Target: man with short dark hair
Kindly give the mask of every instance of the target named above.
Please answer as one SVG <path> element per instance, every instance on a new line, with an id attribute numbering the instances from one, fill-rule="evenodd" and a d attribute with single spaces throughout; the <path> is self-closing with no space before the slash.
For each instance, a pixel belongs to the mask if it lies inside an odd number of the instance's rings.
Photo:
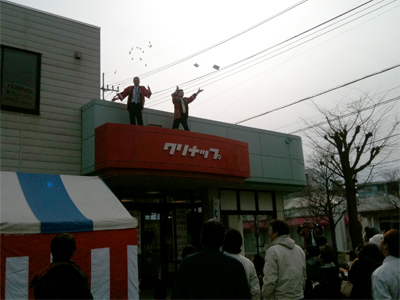
<path id="1" fill-rule="evenodd" d="M 199 252 L 189 255 L 182 261 L 172 292 L 172 299 L 251 299 L 245 271 L 241 263 L 237 260 L 223 253 L 219 250 L 223 243 L 225 229 L 221 223 L 215 219 L 211 219 L 203 224 L 201 236 L 201 242 L 204 247 Z"/>
<path id="2" fill-rule="evenodd" d="M 306 277 L 306 268 L 305 253 L 289 236 L 289 229 L 288 224 L 281 220 L 275 219 L 271 221 L 269 229 L 269 236 L 272 243 L 270 247 L 266 252 L 265 259 L 264 274 L 262 292 L 263 299 L 302 299 L 304 296 L 304 292 Z"/>
<path id="3" fill-rule="evenodd" d="M 330 251 L 332 254 L 334 258 L 334 260 L 333 261 L 336 266 L 339 266 L 338 261 L 338 254 L 335 248 L 328 243 L 327 239 L 323 236 L 319 236 L 316 240 L 317 246 L 319 247 L 320 251 Z"/>
<path id="4" fill-rule="evenodd" d="M 252 299 L 260 299 L 260 287 L 259 282 L 255 268 L 253 262 L 244 256 L 240 255 L 243 239 L 241 234 L 238 230 L 234 229 L 229 229 L 225 232 L 225 236 L 223 246 L 224 253 L 228 255 L 233 257 L 242 263 L 245 270 Z"/>
<path id="5" fill-rule="evenodd" d="M 400 252 L 399 248 L 400 240 L 400 231 L 393 229 L 385 233 L 380 244 L 380 249 L 385 258 L 381 266 L 374 271 L 372 275 L 372 293 L 373 299 L 400 299 Z"/>
<path id="6" fill-rule="evenodd" d="M 129 112 L 130 120 L 130 124 L 135 125 L 137 120 L 138 125 L 143 125 L 142 111 L 144 107 L 145 101 L 145 97 L 150 98 L 152 94 L 149 85 L 146 90 L 145 86 L 140 86 L 140 81 L 139 77 L 134 77 L 133 81 L 134 85 L 133 86 L 129 86 L 112 98 L 112 103 L 118 99 L 122 101 L 122 100 L 128 96 L 127 108 Z"/>
<path id="7" fill-rule="evenodd" d="M 76 244 L 75 239 L 70 233 L 62 233 L 55 236 L 52 241 L 50 246 L 53 257 L 53 261 L 47 268 L 43 270 L 32 280 L 31 287 L 34 287 L 34 291 L 35 299 L 93 299 L 88 283 L 88 278 L 80 268 L 80 267 L 71 261 L 72 258 L 76 250 Z"/>

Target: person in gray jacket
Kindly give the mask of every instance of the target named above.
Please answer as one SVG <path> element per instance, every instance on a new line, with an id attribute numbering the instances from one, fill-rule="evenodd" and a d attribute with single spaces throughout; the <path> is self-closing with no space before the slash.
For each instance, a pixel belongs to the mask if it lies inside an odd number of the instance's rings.
<path id="1" fill-rule="evenodd" d="M 300 299 L 304 298 L 304 291 L 306 279 L 306 266 L 305 253 L 289 236 L 289 227 L 284 221 L 276 219 L 270 222 L 269 232 L 269 236 L 272 243 L 270 247 L 266 252 L 265 259 L 264 274 L 262 292 L 263 299 Z"/>

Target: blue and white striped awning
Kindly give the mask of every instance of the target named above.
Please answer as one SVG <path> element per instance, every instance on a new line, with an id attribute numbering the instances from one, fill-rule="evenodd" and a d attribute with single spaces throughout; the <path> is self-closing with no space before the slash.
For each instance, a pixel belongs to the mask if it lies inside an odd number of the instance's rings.
<path id="1" fill-rule="evenodd" d="M 1 219 L 0 230 L 2 234 L 24 234 L 43 233 L 76 232 L 99 230 L 109 230 L 135 228 L 138 220 L 134 219 L 100 178 L 88 176 L 54 175 L 26 173 L 0 172 L 0 190 L 1 210 L 0 215 Z"/>

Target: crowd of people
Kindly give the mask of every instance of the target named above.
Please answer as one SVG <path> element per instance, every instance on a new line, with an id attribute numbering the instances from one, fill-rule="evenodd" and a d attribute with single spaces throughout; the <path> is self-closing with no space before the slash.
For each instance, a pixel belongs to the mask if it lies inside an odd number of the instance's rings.
<path id="1" fill-rule="evenodd" d="M 276 219 L 271 221 L 268 233 L 271 243 L 265 254 L 264 258 L 258 254 L 251 260 L 241 255 L 243 242 L 242 234 L 237 229 L 225 229 L 222 223 L 213 218 L 204 223 L 201 234 L 201 242 L 203 247 L 199 250 L 191 245 L 185 247 L 182 254 L 183 258 L 171 294 L 171 299 L 348 299 L 400 299 L 400 257 L 399 243 L 400 231 L 394 229 L 382 234 L 367 227 L 363 245 L 358 245 L 352 252 L 348 263 L 339 268 L 337 252 L 323 236 L 317 237 L 317 246 L 309 246 L 305 249 L 300 248 L 289 235 L 289 227 L 286 222 Z M 36 299 L 93 299 L 89 286 L 87 277 L 78 266 L 71 261 L 76 249 L 75 237 L 68 233 L 57 234 L 50 245 L 54 261 L 36 276 L 31 283 Z M 166 287 L 161 284 L 155 288 L 154 299 L 169 299 Z M 345 291 L 344 286 L 348 287 Z"/>
<path id="2" fill-rule="evenodd" d="M 239 231 L 235 229 L 229 229 L 223 234 L 224 230 L 222 224 L 215 220 L 210 220 L 204 224 L 202 235 L 203 249 L 188 256 L 183 261 L 172 292 L 172 299 L 356 299 L 399 299 L 400 281 L 400 275 L 399 230 L 391 230 L 382 235 L 376 229 L 367 227 L 363 245 L 358 245 L 351 253 L 349 262 L 341 268 L 338 261 L 338 253 L 327 241 L 325 237 L 319 236 L 316 241 L 316 246 L 310 246 L 305 249 L 300 248 L 289 236 L 289 227 L 284 221 L 275 219 L 271 222 L 269 228 L 269 235 L 271 243 L 265 254 L 265 258 L 258 254 L 251 261 L 240 254 L 243 240 Z M 236 258 L 235 266 L 232 261 L 228 257 Z M 237 262 L 243 264 L 241 269 Z M 217 249 L 222 246 L 223 252 Z M 212 239 L 216 243 L 209 243 Z"/>

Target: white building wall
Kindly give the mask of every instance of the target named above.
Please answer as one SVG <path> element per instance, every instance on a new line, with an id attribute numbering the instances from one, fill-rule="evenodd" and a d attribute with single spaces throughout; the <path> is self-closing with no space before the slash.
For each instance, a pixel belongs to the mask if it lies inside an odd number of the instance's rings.
<path id="1" fill-rule="evenodd" d="M 2 110 L 0 114 L 1 123 L 0 128 L 1 143 L 0 154 L 0 166 L 2 171 L 12 171 L 80 175 L 81 171 L 82 124 L 81 107 L 92 99 L 99 97 L 100 77 L 100 28 L 39 11 L 8 2 L 0 1 L 1 44 L 42 54 L 41 72 L 40 115 L 35 115 L 10 112 Z M 75 58 L 75 52 L 81 53 L 81 60 Z"/>

